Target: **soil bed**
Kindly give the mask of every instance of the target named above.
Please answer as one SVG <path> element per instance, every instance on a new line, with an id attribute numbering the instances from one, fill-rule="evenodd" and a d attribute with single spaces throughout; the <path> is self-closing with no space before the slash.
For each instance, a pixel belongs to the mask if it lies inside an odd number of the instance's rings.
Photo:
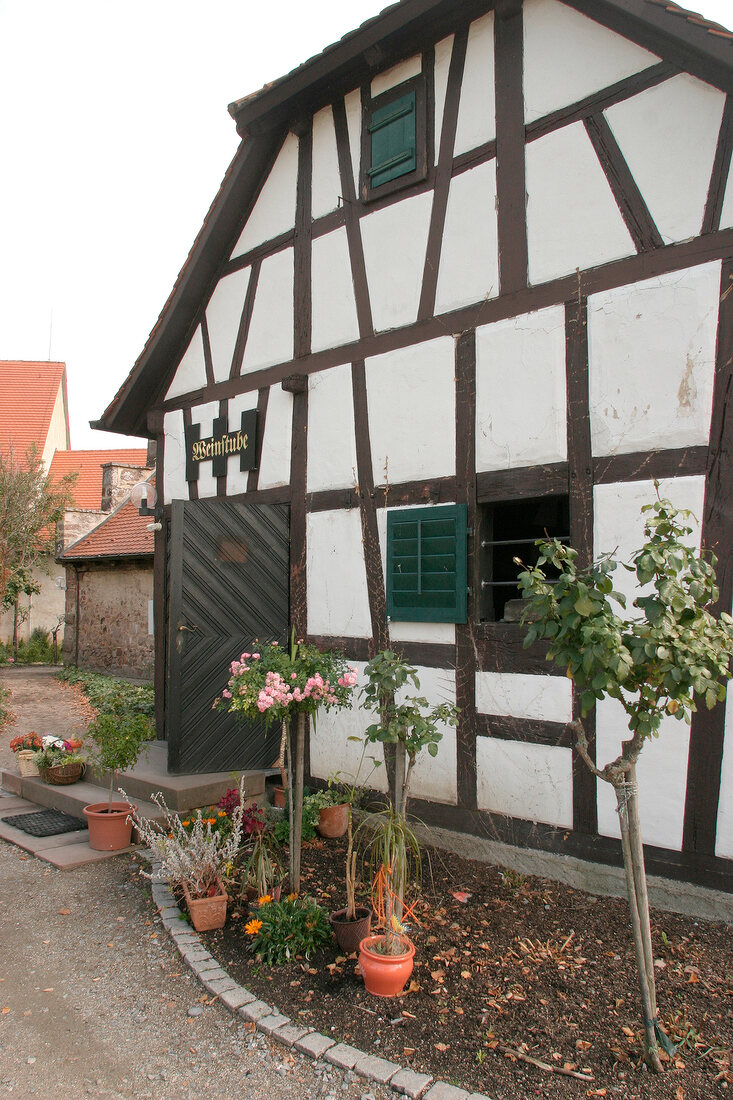
<path id="1" fill-rule="evenodd" d="M 547 880 L 502 871 L 493 866 L 433 850 L 425 855 L 422 889 L 411 934 L 417 950 L 412 983 L 403 997 L 384 1001 L 365 992 L 354 955 L 344 959 L 335 946 L 310 960 L 270 969 L 251 957 L 243 913 L 232 913 L 224 930 L 203 935 L 206 945 L 233 977 L 290 1017 L 358 1047 L 498 1100 L 526 1100 L 530 1098 L 620 1097 L 624 1100 L 703 1100 L 732 1094 L 731 1048 L 733 1044 L 733 951 L 729 927 L 656 911 L 652 915 L 659 1007 L 669 1035 L 682 1046 L 657 1078 L 640 1065 L 643 1034 L 632 943 L 626 901 L 596 897 Z M 315 841 L 303 848 L 303 888 L 331 911 L 343 907 L 343 841 Z M 524 1059 L 531 1058 L 553 1068 L 539 1068 Z M 453 893 L 469 895 L 464 903 Z"/>

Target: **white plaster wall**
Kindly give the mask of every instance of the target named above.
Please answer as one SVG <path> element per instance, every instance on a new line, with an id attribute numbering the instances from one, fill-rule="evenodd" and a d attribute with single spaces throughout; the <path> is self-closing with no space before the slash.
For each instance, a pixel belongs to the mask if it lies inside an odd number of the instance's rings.
<path id="1" fill-rule="evenodd" d="M 295 223 L 296 195 L 298 160 L 298 137 L 290 133 L 286 138 L 251 212 L 247 222 L 231 255 L 234 258 L 293 228 Z"/>
<path id="2" fill-rule="evenodd" d="M 294 249 L 288 248 L 265 258 L 262 262 L 241 372 L 244 374 L 293 359 L 294 320 L 293 311 Z"/>
<path id="3" fill-rule="evenodd" d="M 496 135 L 494 69 L 494 13 L 490 12 L 470 24 L 463 79 L 461 89 L 454 154 L 458 155 L 494 139 Z"/>
<path id="4" fill-rule="evenodd" d="M 363 662 L 352 661 L 352 665 L 358 670 L 358 681 L 352 695 L 355 704 L 349 709 L 342 708 L 319 712 L 310 737 L 310 761 L 311 773 L 315 778 L 327 779 L 340 771 L 342 781 L 351 783 L 358 779 L 359 785 L 385 793 L 387 789 L 387 777 L 382 745 L 369 745 L 363 753 L 364 730 L 373 722 L 374 716 L 357 705 L 358 692 L 365 682 Z M 349 741 L 350 737 L 360 738 L 360 741 Z M 378 767 L 373 765 L 373 759 L 379 761 Z"/>
<path id="5" fill-rule="evenodd" d="M 314 352 L 358 340 L 359 330 L 346 229 L 342 227 L 316 239 L 312 243 L 312 327 L 311 347 Z"/>
<path id="6" fill-rule="evenodd" d="M 594 454 L 601 455 L 658 448 L 670 448 L 708 444 L 711 418 L 721 274 L 719 261 L 593 295 L 588 301 L 589 377 L 592 446 Z"/>
<path id="7" fill-rule="evenodd" d="M 213 436 L 213 420 L 219 416 L 219 401 L 213 401 L 198 406 L 192 407 L 191 412 L 192 425 L 200 424 L 200 438 L 205 439 Z M 216 496 L 217 490 L 217 478 L 212 474 L 212 461 L 205 461 L 198 464 L 199 468 L 199 475 L 197 483 L 199 499 Z"/>
<path id="8" fill-rule="evenodd" d="M 465 305 L 496 297 L 499 291 L 498 242 L 496 202 L 496 162 L 491 161 L 456 176 L 451 180 L 444 228 L 436 295 L 436 313 L 443 313 Z"/>
<path id="9" fill-rule="evenodd" d="M 360 221 L 373 321 L 375 330 L 382 331 L 412 323 L 416 320 L 421 290 L 433 194 L 427 192 L 387 206 L 364 217 Z"/>
<path id="10" fill-rule="evenodd" d="M 549 308 L 478 328 L 476 336 L 476 467 L 478 471 L 501 469 L 565 460 L 567 456 L 565 337 L 564 307 L 554 306 Z"/>
<path id="11" fill-rule="evenodd" d="M 524 82 L 525 120 L 529 122 L 582 99 L 658 62 L 659 58 L 582 14 L 556 0 L 524 0 Z"/>
<path id="12" fill-rule="evenodd" d="M 481 713 L 565 723 L 572 721 L 572 683 L 566 676 L 536 675 L 477 671 L 475 675 L 476 710 Z"/>
<path id="13" fill-rule="evenodd" d="M 594 554 L 596 558 L 609 551 L 620 561 L 629 562 L 633 555 L 644 543 L 644 518 L 641 513 L 641 506 L 653 503 L 656 498 L 653 482 L 648 480 L 624 483 L 603 484 L 594 486 Z M 699 524 L 702 515 L 705 481 L 704 477 L 683 477 L 671 479 L 664 479 L 659 482 L 659 496 L 670 500 L 676 508 L 690 510 L 699 522 L 691 524 L 695 531 L 690 538 L 691 545 L 700 546 Z M 614 588 L 627 596 L 627 617 L 634 617 L 631 602 L 639 594 L 635 575 L 619 567 L 613 576 Z"/>
<path id="14" fill-rule="evenodd" d="M 422 55 L 418 54 L 402 61 L 388 70 L 378 74 L 371 81 L 371 96 L 374 98 L 386 91 L 421 73 L 422 69 Z"/>
<path id="15" fill-rule="evenodd" d="M 293 396 L 277 384 L 270 387 L 266 416 L 258 484 L 259 490 L 289 484 L 291 474 L 291 453 Z"/>
<path id="16" fill-rule="evenodd" d="M 576 271 L 592 267 L 636 253 L 634 245 L 583 124 L 579 121 L 532 142 L 526 147 L 527 215 L 530 282 L 536 284 Z"/>
<path id="17" fill-rule="evenodd" d="M 189 500 L 188 487 L 185 477 L 186 467 L 183 411 L 178 410 L 164 414 L 164 456 L 163 460 L 164 474 L 164 503 L 168 504 L 175 500 Z"/>
<path id="18" fill-rule="evenodd" d="M 666 715 L 662 720 L 659 737 L 646 743 L 639 759 L 637 770 L 642 836 L 645 843 L 675 850 L 681 850 L 682 841 L 689 747 L 689 728 L 685 722 Z M 622 741 L 630 736 L 625 711 L 616 699 L 604 699 L 596 705 L 596 748 L 598 765 L 602 767 L 620 753 Z M 620 833 L 615 792 L 609 784 L 599 780 L 597 784 L 598 794 L 598 828 L 601 835 L 619 837 Z"/>
<path id="19" fill-rule="evenodd" d="M 725 94 L 684 73 L 608 109 L 605 114 L 660 233 L 666 243 L 687 239 L 700 233 L 725 100 Z"/>
<path id="20" fill-rule="evenodd" d="M 64 395 L 64 388 L 61 384 L 57 393 L 41 458 L 46 470 L 49 469 L 53 456 L 56 450 L 64 451 L 68 449 L 68 427 Z M 38 439 L 38 443 L 44 442 Z"/>
<path id="21" fill-rule="evenodd" d="M 358 483 L 351 365 L 347 364 L 309 376 L 308 422 L 307 488 L 309 492 L 338 488 L 352 488 Z"/>
<path id="22" fill-rule="evenodd" d="M 344 100 L 354 183 L 356 195 L 359 195 L 360 164 L 361 160 L 361 93 L 358 88 L 346 95 Z"/>
<path id="23" fill-rule="evenodd" d="M 201 326 L 198 325 L 180 362 L 173 379 L 166 394 L 166 398 L 173 398 L 193 391 L 202 388 L 206 385 L 206 377 Z"/>
<path id="24" fill-rule="evenodd" d="M 425 749 L 418 756 L 410 782 L 410 797 L 421 798 L 442 803 L 455 804 L 457 800 L 456 730 L 452 726 L 441 724 L 437 727 L 443 735 L 438 747 L 438 754 L 433 759 Z M 411 686 L 399 692 L 397 696 L 398 703 L 408 696 L 421 696 L 427 699 L 429 707 L 444 703 L 456 703 L 455 671 L 416 666 L 417 674 L 420 685 L 419 690 Z"/>
<path id="25" fill-rule="evenodd" d="M 230 431 L 236 431 L 240 429 L 242 412 L 256 408 L 258 400 L 258 391 L 254 390 L 229 399 L 228 408 L 228 422 Z M 246 492 L 249 473 L 249 470 L 240 470 L 238 457 L 231 457 L 227 464 L 227 495 L 231 496 Z M 257 430 L 262 430 L 260 425 Z"/>
<path id="26" fill-rule="evenodd" d="M 450 336 L 379 355 L 366 361 L 367 392 L 374 485 L 395 484 L 420 478 L 455 475 L 455 388 L 454 341 Z"/>
<path id="27" fill-rule="evenodd" d="M 721 214 L 720 228 L 723 229 L 733 227 L 733 170 L 730 171 Z"/>
<path id="28" fill-rule="evenodd" d="M 434 62 L 434 119 L 435 151 L 434 155 L 435 163 L 438 163 L 448 77 L 454 39 L 454 34 L 436 43 Z"/>
<path id="29" fill-rule="evenodd" d="M 219 279 L 206 310 L 206 315 L 215 381 L 220 382 L 229 379 L 234 351 L 250 275 L 250 268 L 248 267 Z"/>
<path id="30" fill-rule="evenodd" d="M 477 739 L 477 804 L 479 808 L 517 818 L 571 828 L 573 823 L 572 802 L 572 749 L 529 744 L 482 736 Z"/>
<path id="31" fill-rule="evenodd" d="M 328 106 L 315 113 L 313 118 L 312 185 L 312 217 L 315 219 L 325 215 L 337 207 L 341 189 L 332 107 Z"/>
<path id="32" fill-rule="evenodd" d="M 308 634 L 319 635 L 369 638 L 372 634 L 362 542 L 361 521 L 358 509 L 308 512 L 307 528 Z"/>
<path id="33" fill-rule="evenodd" d="M 725 729 L 723 755 L 721 773 L 721 785 L 718 811 L 715 854 L 721 858 L 733 859 L 733 690 L 729 684 L 727 698 L 725 704 Z"/>

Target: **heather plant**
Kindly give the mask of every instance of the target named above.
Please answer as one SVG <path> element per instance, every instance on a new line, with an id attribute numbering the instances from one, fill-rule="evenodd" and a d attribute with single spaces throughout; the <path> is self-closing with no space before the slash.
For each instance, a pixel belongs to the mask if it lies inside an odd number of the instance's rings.
<path id="1" fill-rule="evenodd" d="M 251 950 L 261 961 L 271 966 L 281 965 L 299 956 L 309 959 L 313 952 L 331 941 L 332 933 L 327 914 L 311 897 L 292 894 L 282 901 L 275 901 L 268 894 L 261 897 L 256 913 L 245 926 L 246 933 L 252 937 Z"/>

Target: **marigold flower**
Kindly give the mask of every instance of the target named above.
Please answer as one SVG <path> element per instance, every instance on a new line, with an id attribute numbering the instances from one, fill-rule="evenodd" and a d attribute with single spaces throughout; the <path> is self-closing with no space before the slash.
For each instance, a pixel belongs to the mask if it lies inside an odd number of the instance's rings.
<path id="1" fill-rule="evenodd" d="M 272 901 L 272 895 L 269 893 L 259 897 L 258 902 L 260 906 L 264 905 Z"/>
<path id="2" fill-rule="evenodd" d="M 220 810 L 218 814 L 218 817 L 225 817 L 227 816 L 226 811 L 222 810 Z"/>
<path id="3" fill-rule="evenodd" d="M 190 820 L 186 819 L 181 822 L 182 826 L 187 828 L 190 824 Z"/>
<path id="4" fill-rule="evenodd" d="M 245 926 L 245 932 L 249 935 L 255 935 L 261 929 L 262 925 L 262 921 L 257 919 L 251 919 Z"/>
<path id="5" fill-rule="evenodd" d="M 287 898 L 287 900 L 292 902 L 293 901 L 297 900 L 298 896 L 298 894 L 294 892 L 295 893 L 290 893 Z"/>

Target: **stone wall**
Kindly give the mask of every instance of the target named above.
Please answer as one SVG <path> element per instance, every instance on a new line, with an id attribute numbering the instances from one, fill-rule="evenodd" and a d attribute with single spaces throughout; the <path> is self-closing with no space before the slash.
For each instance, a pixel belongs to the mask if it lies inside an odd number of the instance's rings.
<path id="1" fill-rule="evenodd" d="M 64 615 L 64 568 L 46 555 L 33 574 L 34 580 L 39 585 L 40 591 L 28 597 L 22 596 L 19 602 L 21 617 L 18 627 L 18 638 L 28 641 L 34 629 L 41 628 L 50 635 L 52 630 L 58 626 Z M 7 643 L 13 639 L 13 613 L 11 609 L 0 616 L 0 640 Z M 59 634 L 59 641 L 64 630 L 63 626 Z"/>
<path id="2" fill-rule="evenodd" d="M 138 466 L 131 466 L 118 463 L 104 463 L 102 467 L 102 491 L 101 506 L 104 513 L 108 513 L 115 510 L 129 495 L 134 486 L 149 476 L 150 469 Z"/>
<path id="3" fill-rule="evenodd" d="M 154 638 L 148 631 L 148 606 L 153 597 L 153 571 L 152 558 L 128 563 L 111 562 L 91 563 L 67 568 L 66 619 L 63 655 L 65 663 L 74 663 L 84 668 L 110 675 L 152 679 L 154 662 Z"/>

